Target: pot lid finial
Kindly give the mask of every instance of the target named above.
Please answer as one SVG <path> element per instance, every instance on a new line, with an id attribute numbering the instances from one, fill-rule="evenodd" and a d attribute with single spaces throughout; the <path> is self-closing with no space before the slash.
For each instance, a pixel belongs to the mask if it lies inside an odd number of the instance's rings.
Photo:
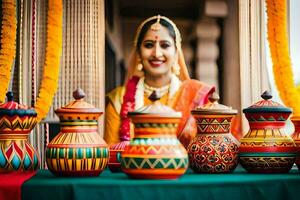
<path id="1" fill-rule="evenodd" d="M 209 102 L 206 103 L 206 104 L 198 106 L 195 110 L 192 110 L 192 114 L 236 114 L 237 112 L 238 111 L 231 108 L 233 107 L 229 107 L 222 104 L 219 104 L 218 102 L 220 98 L 217 92 L 213 92 L 208 98 Z"/>
<path id="2" fill-rule="evenodd" d="M 261 96 L 264 100 L 267 100 L 272 99 L 273 95 L 272 97 L 271 91 L 270 93 L 267 89 L 266 92 L 265 90 Z"/>
<path id="3" fill-rule="evenodd" d="M 213 103 L 218 102 L 220 98 L 218 94 L 215 92 L 208 98 L 211 103 Z"/>
<path id="4" fill-rule="evenodd" d="M 14 96 L 12 91 L 9 91 L 6 93 L 7 101 L 13 101 L 13 98 Z"/>
<path id="5" fill-rule="evenodd" d="M 85 93 L 84 92 L 81 88 L 77 88 L 73 93 L 73 98 L 77 100 L 82 99 L 85 97 Z"/>

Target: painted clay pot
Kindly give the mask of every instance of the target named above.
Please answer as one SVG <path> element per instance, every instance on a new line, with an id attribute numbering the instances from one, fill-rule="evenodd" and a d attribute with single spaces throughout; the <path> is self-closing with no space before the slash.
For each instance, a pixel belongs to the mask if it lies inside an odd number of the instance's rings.
<path id="1" fill-rule="evenodd" d="M 37 114 L 35 110 L 26 106 L 17 103 L 13 101 L 13 92 L 9 92 L 6 94 L 8 102 L 0 105 L 0 172 L 21 171 L 35 171 L 39 166 L 39 161 L 38 156 L 35 150 L 27 140 L 29 135 L 31 131 L 37 123 Z"/>
<path id="2" fill-rule="evenodd" d="M 292 137 L 298 149 L 299 152 L 300 148 L 300 116 L 294 116 L 290 118 L 293 123 L 295 128 L 294 134 L 293 132 Z M 298 155 L 296 159 L 296 162 L 295 162 L 299 170 L 300 168 L 300 155 Z"/>
<path id="3" fill-rule="evenodd" d="M 46 160 L 48 168 L 53 174 L 61 176 L 98 176 L 105 168 L 108 162 L 109 156 L 109 150 L 107 145 L 98 133 L 98 119 L 102 112 L 98 109 L 83 100 L 85 96 L 82 90 L 79 89 L 73 92 L 74 101 L 64 107 L 56 110 L 55 113 L 59 116 L 61 129 L 59 134 L 47 145 L 46 154 Z"/>
<path id="4" fill-rule="evenodd" d="M 272 96 L 267 90 L 260 96 L 264 99 L 243 110 L 247 119 L 249 122 L 250 129 L 246 135 L 241 139 L 241 143 L 239 155 L 240 163 L 248 172 L 257 173 L 284 173 L 289 171 L 295 162 L 297 154 L 297 149 L 295 144 L 291 137 L 286 132 L 284 128 L 286 121 L 292 112 L 289 108 L 285 107 L 278 103 L 271 100 Z"/>
<path id="5" fill-rule="evenodd" d="M 118 143 L 110 146 L 109 149 L 110 155 L 108 164 L 108 168 L 112 171 L 110 172 L 122 172 L 121 167 L 121 155 L 124 150 L 125 149 L 128 144 L 129 146 L 130 141 L 122 141 Z"/>
<path id="6" fill-rule="evenodd" d="M 238 154 L 239 142 L 231 135 L 230 131 L 231 121 L 233 117 L 237 114 L 237 110 L 234 110 L 230 107 L 225 106 L 218 103 L 219 96 L 215 93 L 209 98 L 210 102 L 202 106 L 192 110 L 192 114 L 196 121 L 197 127 L 197 133 L 196 137 L 192 140 L 188 147 L 188 153 L 189 157 L 190 167 L 194 172 L 199 173 L 228 173 L 233 171 L 236 167 L 238 163 Z"/>
<path id="7" fill-rule="evenodd" d="M 133 112 L 129 112 L 128 115 L 133 123 L 134 125 L 134 137 L 121 155 L 121 166 L 123 171 L 131 178 L 148 179 L 176 179 L 185 173 L 188 167 L 188 158 L 186 150 L 177 138 L 177 128 L 181 118 L 181 112 L 176 112 L 171 108 L 160 103 L 155 93 L 148 98 L 155 102 L 151 105 L 143 107 Z"/>

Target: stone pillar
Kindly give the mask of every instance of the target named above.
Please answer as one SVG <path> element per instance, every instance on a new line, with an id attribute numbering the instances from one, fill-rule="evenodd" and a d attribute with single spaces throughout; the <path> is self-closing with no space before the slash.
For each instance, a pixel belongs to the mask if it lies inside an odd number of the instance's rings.
<path id="1" fill-rule="evenodd" d="M 219 75 L 217 61 L 219 57 L 220 51 L 218 44 L 218 40 L 221 34 L 221 26 L 217 23 L 217 19 L 223 18 L 227 16 L 228 12 L 227 8 L 227 4 L 225 0 L 206 0 L 204 3 L 204 11 L 203 15 L 197 25 L 195 31 L 197 43 L 196 48 L 197 49 L 196 56 L 196 70 L 195 68 L 196 78 L 209 84 L 216 86 L 217 93 L 219 90 L 219 81 L 218 79 Z"/>
<path id="2" fill-rule="evenodd" d="M 196 64 L 196 78 L 199 80 L 215 86 L 216 86 L 218 92 L 218 71 L 217 60 L 219 56 L 219 48 L 217 42 L 220 35 L 220 28 L 214 19 L 205 18 L 200 21 L 197 25 L 196 32 L 197 41 Z"/>

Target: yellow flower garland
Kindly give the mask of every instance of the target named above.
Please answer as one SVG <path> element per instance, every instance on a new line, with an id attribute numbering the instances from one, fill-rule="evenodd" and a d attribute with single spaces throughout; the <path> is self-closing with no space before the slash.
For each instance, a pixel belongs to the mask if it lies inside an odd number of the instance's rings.
<path id="1" fill-rule="evenodd" d="M 43 77 L 41 83 L 37 100 L 35 107 L 37 114 L 38 122 L 40 122 L 47 114 L 52 104 L 52 101 L 57 89 L 58 83 L 60 64 L 60 58 L 62 50 L 62 21 L 63 13 L 62 0 L 49 0 L 48 4 L 47 23 L 46 53 L 44 66 L 43 70 Z"/>
<path id="2" fill-rule="evenodd" d="M 16 16 L 16 5 L 15 0 L 3 0 L 2 3 L 2 19 L 1 36 L 0 63 L 0 102 L 4 102 L 5 100 L 5 95 L 8 89 L 9 84 L 11 77 L 11 71 L 13 64 L 16 51 L 16 29 L 17 25 Z"/>
<path id="3" fill-rule="evenodd" d="M 267 23 L 269 46 L 270 44 L 271 55 L 273 63 L 273 71 L 276 85 L 279 91 L 280 96 L 286 106 L 293 108 L 293 116 L 300 116 L 300 87 L 295 86 L 293 74 L 291 61 L 289 53 L 288 39 L 287 28 L 287 9 L 286 0 L 266 0 L 268 21 Z"/>

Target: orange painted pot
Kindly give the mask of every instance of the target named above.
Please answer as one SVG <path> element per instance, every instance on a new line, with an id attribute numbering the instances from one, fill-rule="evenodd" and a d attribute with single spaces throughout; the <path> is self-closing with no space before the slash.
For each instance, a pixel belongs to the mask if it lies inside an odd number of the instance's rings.
<path id="1" fill-rule="evenodd" d="M 129 113 L 129 116 L 134 125 L 134 137 L 121 155 L 121 167 L 124 173 L 126 173 L 130 178 L 149 179 L 176 179 L 185 173 L 188 167 L 188 158 L 186 150 L 177 138 L 177 128 L 181 118 L 181 113 L 176 112 L 170 108 L 161 104 L 159 101 L 155 101 L 154 104 Z"/>
<path id="2" fill-rule="evenodd" d="M 192 114 L 196 121 L 197 127 L 197 133 L 196 137 L 192 140 L 187 149 L 189 157 L 190 167 L 194 172 L 199 173 L 228 173 L 233 171 L 236 167 L 238 163 L 238 156 L 239 142 L 231 135 L 230 130 L 231 121 L 233 117 L 237 114 L 237 110 L 233 110 L 232 108 L 217 103 L 218 97 L 215 92 L 212 97 L 209 98 L 210 102 L 202 106 L 192 110 Z"/>
<path id="3" fill-rule="evenodd" d="M 37 115 L 36 111 L 32 108 L 28 108 L 27 106 L 21 105 L 13 101 L 13 93 L 8 91 L 7 96 L 8 101 L 0 106 L 0 172 L 21 171 L 34 171 L 38 169 L 39 165 L 39 159 L 37 154 L 35 150 L 31 144 L 27 140 L 29 135 L 31 131 L 37 123 Z"/>
<path id="4" fill-rule="evenodd" d="M 264 99 L 243 110 L 244 113 L 249 122 L 250 129 L 246 135 L 241 140 L 241 144 L 239 154 L 240 163 L 248 172 L 257 173 L 285 173 L 289 171 L 295 162 L 298 151 L 293 140 L 286 132 L 284 128 L 286 121 L 292 112 L 289 108 L 283 106 L 271 100 L 272 96 L 269 92 L 266 91 L 260 96 Z"/>
<path id="5" fill-rule="evenodd" d="M 46 160 L 48 168 L 53 174 L 60 176 L 97 176 L 104 170 L 107 165 L 109 157 L 109 150 L 107 145 L 105 142 L 100 136 L 98 132 L 98 119 L 102 112 L 98 109 L 84 101 L 83 99 L 85 95 L 82 90 L 78 90 L 73 93 L 75 100 L 66 106 L 56 110 L 55 112 L 60 119 L 61 131 L 47 146 L 46 153 Z"/>

